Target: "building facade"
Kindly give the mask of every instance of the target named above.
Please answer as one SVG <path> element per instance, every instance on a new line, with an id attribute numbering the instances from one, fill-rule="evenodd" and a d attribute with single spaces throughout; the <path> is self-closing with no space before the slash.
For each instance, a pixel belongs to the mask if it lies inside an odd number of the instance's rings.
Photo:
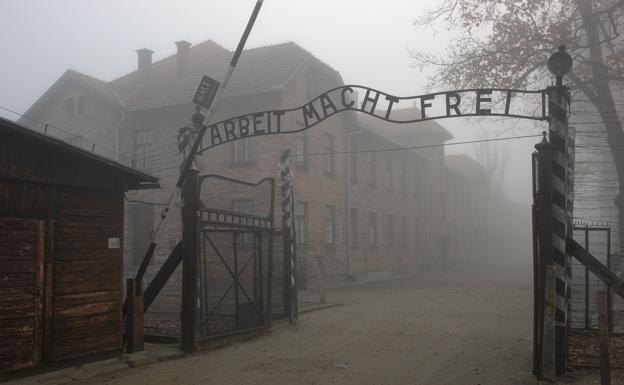
<path id="1" fill-rule="evenodd" d="M 446 254 L 447 264 L 457 266 L 467 266 L 481 263 L 487 260 L 488 246 L 487 227 L 488 187 L 483 166 L 473 159 L 466 155 L 450 155 L 445 158 L 446 171 L 445 205 L 446 233 Z"/>
<path id="2" fill-rule="evenodd" d="M 389 148 L 395 149 L 408 138 L 414 142 L 421 141 L 423 135 L 433 135 L 431 140 L 447 140 L 452 136 L 439 125 L 421 131 L 414 124 L 409 135 L 376 119 L 346 111 L 301 134 L 251 138 L 224 145 L 206 152 L 196 160 L 202 173 L 215 173 L 251 181 L 276 175 L 280 152 L 289 148 L 293 157 L 295 184 L 295 220 L 301 268 L 311 274 L 315 268 L 307 261 L 319 256 L 324 258 L 326 273 L 338 276 L 357 276 L 366 272 L 410 267 L 428 269 L 440 251 L 440 239 L 443 233 L 441 198 L 443 171 L 443 148 L 427 153 L 412 151 L 379 151 Z M 59 79 L 33 106 L 25 115 L 66 128 L 79 138 L 68 139 L 79 143 L 81 139 L 100 144 L 97 149 L 115 150 L 110 155 L 138 169 L 148 171 L 160 178 L 162 189 L 127 196 L 126 263 L 128 275 L 137 268 L 148 244 L 148 238 L 174 185 L 182 158 L 177 146 L 179 127 L 189 126 L 194 107 L 191 100 L 203 74 L 219 80 L 223 77 L 231 52 L 209 40 L 192 47 L 189 42 L 180 41 L 176 54 L 152 63 L 152 52 L 146 49 L 138 50 L 138 69 L 112 82 L 103 82 L 70 70 Z M 343 84 L 339 73 L 293 42 L 246 50 L 218 108 L 216 120 L 251 112 L 294 107 L 305 103 L 326 90 Z M 165 233 L 157 249 L 156 265 L 165 258 L 181 237 L 179 203 L 170 214 Z M 225 209 L 254 211 L 254 198 L 228 200 L 223 198 L 211 203 Z M 288 126 L 302 126 L 300 121 L 283 121 Z"/>

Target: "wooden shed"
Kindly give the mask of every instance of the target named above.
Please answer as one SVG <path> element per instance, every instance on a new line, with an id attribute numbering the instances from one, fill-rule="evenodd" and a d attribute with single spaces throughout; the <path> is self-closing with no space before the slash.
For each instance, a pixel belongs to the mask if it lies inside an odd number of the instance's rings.
<path id="1" fill-rule="evenodd" d="M 158 187 L 156 178 L 45 135 L 30 130 L 0 117 L 0 374 L 23 368 L 80 357 L 122 353 L 122 297 L 124 194 L 128 190 Z"/>

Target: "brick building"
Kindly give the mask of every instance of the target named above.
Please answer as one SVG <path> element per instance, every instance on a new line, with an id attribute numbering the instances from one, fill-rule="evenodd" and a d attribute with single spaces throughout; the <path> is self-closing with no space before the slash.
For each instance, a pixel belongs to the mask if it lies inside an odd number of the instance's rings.
<path id="1" fill-rule="evenodd" d="M 270 176 L 278 177 L 277 165 L 281 151 L 289 148 L 293 157 L 296 201 L 295 210 L 302 273 L 314 273 L 314 264 L 306 262 L 317 256 L 324 256 L 326 271 L 337 278 L 362 275 L 366 271 L 387 271 L 407 268 L 432 269 L 441 254 L 445 228 L 443 197 L 444 181 L 444 147 L 396 151 L 399 147 L 441 143 L 453 137 L 441 126 L 432 122 L 396 126 L 369 116 L 349 111 L 338 115 L 301 134 L 249 138 L 212 149 L 196 160 L 202 173 L 216 173 L 251 181 Z M 135 271 L 148 244 L 148 237 L 175 182 L 182 158 L 177 149 L 178 128 L 189 125 L 194 106 L 191 100 L 203 74 L 219 80 L 224 77 L 232 52 L 211 41 L 194 45 L 180 40 L 175 54 L 152 63 L 152 50 L 138 49 L 138 69 L 109 83 L 69 70 L 32 107 L 25 115 L 66 128 L 79 138 L 70 139 L 78 144 L 85 139 L 112 150 L 95 150 L 159 177 L 163 189 L 128 195 L 125 259 L 128 275 Z M 326 90 L 344 84 L 339 73 L 293 42 L 245 50 L 218 109 L 215 121 L 250 112 L 299 106 Z M 207 204 L 227 209 L 252 212 L 259 210 L 266 196 L 219 194 L 203 194 Z M 169 218 L 164 236 L 160 241 L 154 265 L 159 265 L 181 237 L 179 207 L 175 207 Z M 285 120 L 281 124 L 299 127 L 303 122 Z"/>
<path id="2" fill-rule="evenodd" d="M 450 155 L 445 158 L 446 169 L 445 213 L 446 224 L 448 264 L 457 265 L 466 265 L 481 262 L 487 259 L 487 208 L 489 195 L 487 191 L 488 187 L 483 166 L 473 159 L 466 155 Z"/>

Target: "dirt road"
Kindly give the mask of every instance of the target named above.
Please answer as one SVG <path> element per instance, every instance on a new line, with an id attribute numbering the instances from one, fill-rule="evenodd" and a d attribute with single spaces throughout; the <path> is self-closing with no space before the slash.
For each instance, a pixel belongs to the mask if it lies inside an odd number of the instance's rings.
<path id="1" fill-rule="evenodd" d="M 448 384 L 497 385 L 534 384 L 535 380 L 530 372 L 532 343 L 532 297 L 530 264 L 503 266 L 418 276 L 413 278 L 330 291 L 327 299 L 344 305 L 302 315 L 296 327 L 278 326 L 266 337 L 185 358 L 127 370 L 111 375 L 96 377 L 76 384 L 208 384 L 229 385 L 358 384 Z"/>

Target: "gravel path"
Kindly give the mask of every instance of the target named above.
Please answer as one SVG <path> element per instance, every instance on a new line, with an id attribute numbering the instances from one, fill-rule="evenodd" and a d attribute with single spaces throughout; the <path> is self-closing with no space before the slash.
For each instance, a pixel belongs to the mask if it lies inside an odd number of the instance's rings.
<path id="1" fill-rule="evenodd" d="M 418 277 L 329 291 L 327 300 L 344 305 L 302 315 L 296 327 L 277 326 L 270 335 L 253 341 L 241 342 L 225 348 L 157 364 L 125 370 L 114 374 L 92 378 L 75 384 L 216 384 L 221 385 L 366 384 L 467 384 L 496 385 L 535 384 L 535 379 L 530 372 L 532 343 L 532 297 L 530 265 L 512 264 L 503 266 L 418 276 Z"/>

